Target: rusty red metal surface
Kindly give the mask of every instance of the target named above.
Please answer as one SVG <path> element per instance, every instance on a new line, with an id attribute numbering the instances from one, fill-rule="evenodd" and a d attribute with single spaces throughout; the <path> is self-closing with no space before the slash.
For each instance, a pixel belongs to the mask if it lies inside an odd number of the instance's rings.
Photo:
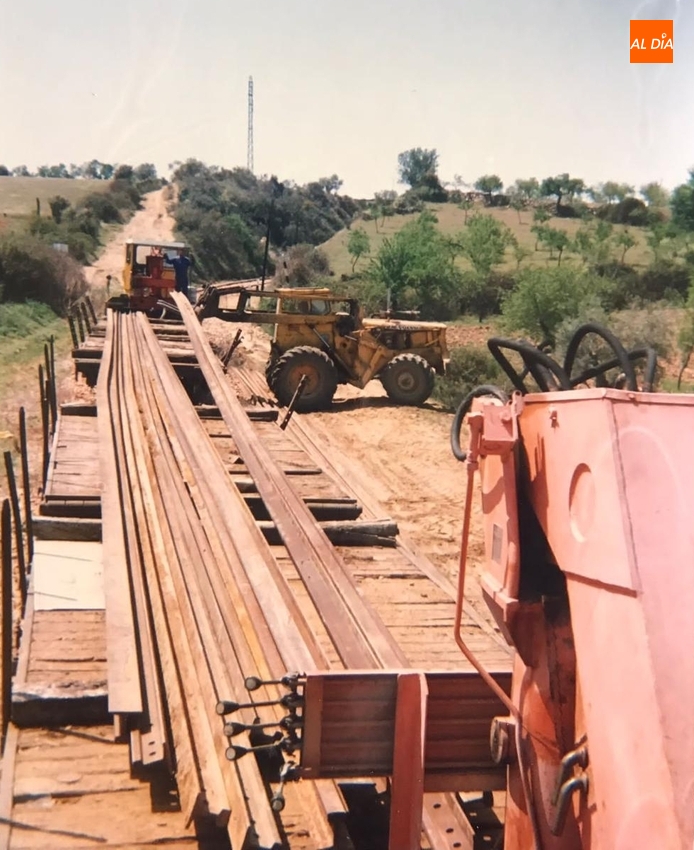
<path id="1" fill-rule="evenodd" d="M 517 755 L 510 764 L 505 846 L 603 850 L 654 848 L 690 850 L 694 841 L 694 745 L 690 707 L 694 699 L 694 666 L 689 655 L 694 639 L 694 530 L 691 520 L 691 482 L 694 477 L 694 396 L 591 389 L 514 397 L 502 414 L 498 404 L 477 400 L 482 497 L 486 521 L 487 562 L 483 581 L 484 593 L 507 638 L 518 650 L 512 696 L 519 725 Z M 502 436 L 518 434 L 511 448 Z"/>

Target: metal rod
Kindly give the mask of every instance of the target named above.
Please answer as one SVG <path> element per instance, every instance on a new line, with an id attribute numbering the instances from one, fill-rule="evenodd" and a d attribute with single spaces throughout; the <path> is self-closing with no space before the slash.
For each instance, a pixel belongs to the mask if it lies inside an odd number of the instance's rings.
<path id="1" fill-rule="evenodd" d="M 80 343 L 77 332 L 74 317 L 70 313 L 67 317 L 74 349 L 78 348 Z"/>
<path id="2" fill-rule="evenodd" d="M 49 458 L 48 413 L 48 406 L 46 396 L 46 383 L 44 379 L 44 373 L 43 366 L 40 364 L 38 368 L 39 374 L 40 400 L 42 423 L 43 453 L 42 455 L 43 461 L 42 487 L 45 487 L 47 478 Z"/>
<path id="3" fill-rule="evenodd" d="M 226 370 L 233 354 L 236 349 L 241 341 L 242 335 L 242 331 L 238 329 L 234 338 L 222 360 L 223 365 Z"/>
<path id="4" fill-rule="evenodd" d="M 44 356 L 46 375 L 46 396 L 48 403 L 50 415 L 50 431 L 51 435 L 55 431 L 57 416 L 57 406 L 55 398 L 55 383 L 52 368 L 51 357 L 49 343 L 44 343 Z"/>
<path id="5" fill-rule="evenodd" d="M 82 314 L 85 325 L 86 330 L 88 335 L 90 334 L 92 329 L 90 317 L 85 303 L 82 300 L 79 304 L 79 308 Z"/>
<path id="6" fill-rule="evenodd" d="M 51 376 L 52 380 L 52 393 L 51 402 L 53 411 L 54 427 L 57 420 L 57 378 L 55 366 L 55 339 L 52 334 L 49 341 L 50 353 Z"/>
<path id="7" fill-rule="evenodd" d="M 21 406 L 19 414 L 20 454 L 21 458 L 23 495 L 24 495 L 25 526 L 27 537 L 27 564 L 30 571 L 33 560 L 33 523 L 31 503 L 31 489 L 29 465 L 28 443 L 25 408 Z"/>
<path id="8" fill-rule="evenodd" d="M 73 308 L 73 315 L 77 322 L 79 333 L 80 343 L 84 342 L 86 338 L 82 316 L 78 308 Z"/>
<path id="9" fill-rule="evenodd" d="M 98 320 L 93 304 L 89 295 L 85 295 L 84 299 L 89 311 L 94 326 L 98 324 Z"/>
<path id="10" fill-rule="evenodd" d="M 307 375 L 305 373 L 301 378 L 292 397 L 288 406 L 287 411 L 280 425 L 280 430 L 285 430 L 292 416 L 296 406 L 301 397 L 308 379 Z"/>
<path id="11" fill-rule="evenodd" d="M 12 659 L 13 612 L 12 607 L 12 564 L 11 523 L 10 502 L 6 498 L 2 505 L 0 525 L 0 543 L 2 550 L 2 574 L 1 579 L 2 601 L 2 622 L 1 626 L 2 640 L 2 691 L 1 695 L 2 711 L 2 724 L 1 728 L 3 743 L 5 738 L 10 717 L 11 709 Z"/>
<path id="12" fill-rule="evenodd" d="M 14 523 L 18 564 L 19 574 L 19 581 L 22 603 L 22 612 L 26 603 L 27 591 L 26 565 L 19 499 L 11 452 L 7 450 L 4 454 L 4 459 Z"/>

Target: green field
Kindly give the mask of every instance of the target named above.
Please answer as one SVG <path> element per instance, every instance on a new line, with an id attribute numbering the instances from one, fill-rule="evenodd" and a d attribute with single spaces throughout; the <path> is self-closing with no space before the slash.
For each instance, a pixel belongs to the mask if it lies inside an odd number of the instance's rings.
<path id="1" fill-rule="evenodd" d="M 4 218 L 28 216 L 36 210 L 36 197 L 40 200 L 43 214 L 50 214 L 48 199 L 60 194 L 73 204 L 93 191 L 106 191 L 110 185 L 109 181 L 85 179 L 22 177 L 0 177 L 0 227 Z"/>
<path id="2" fill-rule="evenodd" d="M 509 227 L 520 244 L 532 252 L 525 264 L 545 265 L 549 263 L 555 264 L 556 260 L 549 260 L 549 252 L 542 250 L 535 252 L 535 235 L 530 231 L 533 223 L 531 211 L 521 212 L 520 219 L 516 210 L 479 207 L 475 208 L 474 212 L 488 213 Z M 416 218 L 416 214 L 387 217 L 384 223 L 372 221 L 356 221 L 352 227 L 360 226 L 366 231 L 371 242 L 371 256 L 375 256 L 384 239 L 393 235 L 408 222 Z M 337 276 L 351 275 L 352 259 L 347 250 L 348 230 L 341 230 L 321 246 L 328 257 L 331 268 Z M 438 217 L 440 230 L 447 235 L 453 235 L 465 228 L 465 212 L 453 204 L 429 204 L 428 206 Z M 622 230 L 630 230 L 637 243 L 626 255 L 626 262 L 638 268 L 648 265 L 652 259 L 652 253 L 645 242 L 645 232 L 643 228 L 614 226 L 614 236 Z M 553 218 L 546 224 L 565 231 L 572 238 L 582 223 L 579 219 Z M 516 268 L 516 263 L 509 249 L 502 270 L 511 271 Z M 359 272 L 368 265 L 369 256 L 360 258 L 355 271 Z M 566 253 L 561 263 L 571 262 L 571 255 Z M 614 252 L 615 258 L 621 258 L 621 248 Z M 466 260 L 460 259 L 461 267 L 467 267 Z"/>

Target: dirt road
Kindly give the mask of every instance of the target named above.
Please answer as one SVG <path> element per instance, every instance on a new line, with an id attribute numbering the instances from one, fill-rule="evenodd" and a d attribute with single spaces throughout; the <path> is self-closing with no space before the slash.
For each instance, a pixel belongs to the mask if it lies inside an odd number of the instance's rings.
<path id="1" fill-rule="evenodd" d="M 165 195 L 168 190 L 164 189 L 145 195 L 142 209 L 137 211 L 126 225 L 112 236 L 93 265 L 85 268 L 85 275 L 90 284 L 96 307 L 100 310 L 106 294 L 106 275 L 111 274 L 114 279 L 111 291 L 113 295 L 119 291 L 122 272 L 125 240 L 134 237 L 158 239 L 172 241 L 174 220 L 167 213 Z M 2 399 L 3 420 L 11 424 L 12 430 L 9 437 L 3 444 L 3 449 L 18 450 L 18 436 L 14 426 L 19 408 L 24 405 L 27 415 L 29 447 L 34 499 L 38 499 L 38 485 L 41 473 L 42 436 L 36 371 L 41 358 L 26 364 L 6 387 Z M 56 350 L 56 371 L 59 387 L 59 403 L 79 398 L 92 398 L 92 392 L 83 384 L 78 384 L 74 381 L 69 339 L 67 333 Z M 0 477 L 0 497 L 7 495 L 4 472 Z"/>
<path id="2" fill-rule="evenodd" d="M 174 221 L 167 211 L 167 202 L 168 190 L 165 188 L 145 195 L 143 206 L 107 244 L 95 263 L 84 270 L 91 287 L 99 289 L 106 287 L 106 276 L 110 274 L 114 279 L 111 286 L 118 288 L 122 273 L 124 261 L 124 244 L 129 239 L 138 239 L 173 241 L 173 233 Z"/>

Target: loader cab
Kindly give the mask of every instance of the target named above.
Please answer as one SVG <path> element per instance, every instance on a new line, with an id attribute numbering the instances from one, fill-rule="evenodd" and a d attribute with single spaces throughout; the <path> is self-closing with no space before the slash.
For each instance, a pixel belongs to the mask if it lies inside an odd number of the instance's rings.
<path id="1" fill-rule="evenodd" d="M 361 326 L 362 319 L 360 305 L 356 300 L 333 295 L 330 290 L 312 289 L 279 289 L 274 294 L 277 298 L 276 314 L 278 319 L 275 328 L 273 340 L 282 351 L 297 345 L 315 345 L 318 337 L 333 347 L 336 343 L 336 339 L 351 334 Z"/>
<path id="2" fill-rule="evenodd" d="M 146 240 L 129 240 L 125 246 L 125 261 L 123 275 L 123 283 L 129 309 L 148 311 L 156 308 L 158 302 L 162 300 L 171 300 L 171 294 L 175 288 L 175 274 L 172 261 L 180 250 L 187 253 L 188 247 L 183 243 L 171 243 Z"/>

